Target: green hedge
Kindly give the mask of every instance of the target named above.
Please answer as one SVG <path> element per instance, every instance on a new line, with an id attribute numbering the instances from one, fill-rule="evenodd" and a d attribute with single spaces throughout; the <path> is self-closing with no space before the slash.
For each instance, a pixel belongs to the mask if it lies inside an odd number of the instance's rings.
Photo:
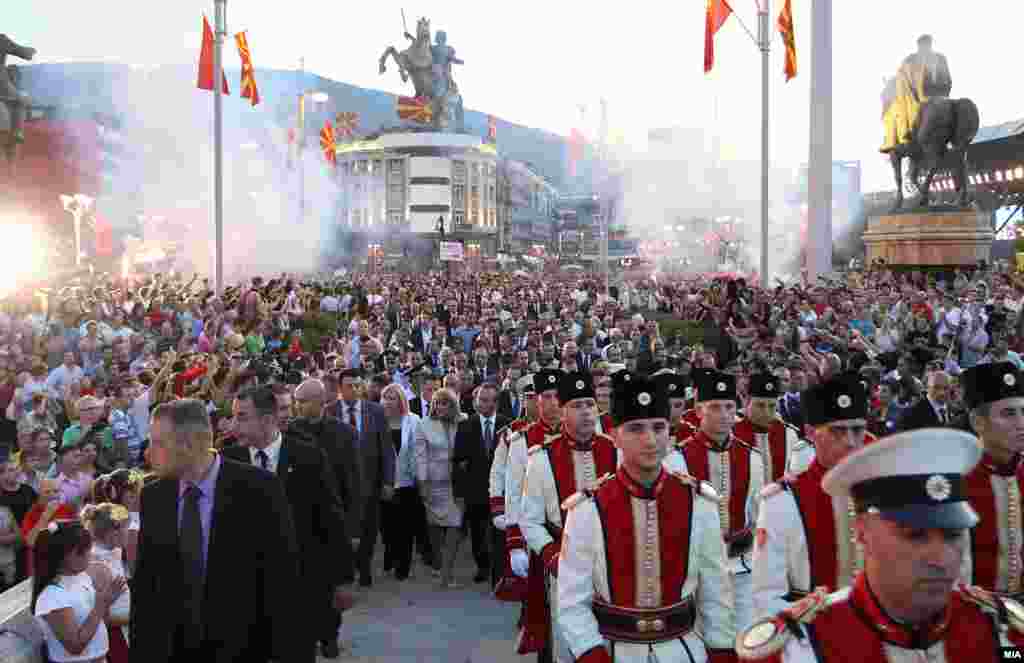
<path id="1" fill-rule="evenodd" d="M 658 322 L 659 331 L 662 338 L 666 340 L 678 334 L 681 335 L 683 345 L 691 346 L 699 344 L 707 344 L 710 340 L 712 330 L 707 327 L 703 321 L 671 319 L 663 319 Z"/>
<path id="2" fill-rule="evenodd" d="M 338 314 L 313 311 L 304 314 L 301 342 L 303 352 L 310 353 L 320 349 L 323 337 L 336 334 L 339 323 L 344 317 Z"/>

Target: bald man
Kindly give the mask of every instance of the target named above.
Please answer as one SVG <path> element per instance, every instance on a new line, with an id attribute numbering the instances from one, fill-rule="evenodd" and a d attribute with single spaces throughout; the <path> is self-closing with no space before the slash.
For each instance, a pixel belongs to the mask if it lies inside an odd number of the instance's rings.
<path id="1" fill-rule="evenodd" d="M 292 396 L 295 413 L 287 432 L 324 451 L 338 481 L 338 491 L 344 507 L 347 523 L 359 523 L 361 519 L 356 510 L 360 501 L 358 493 L 360 464 L 355 450 L 355 433 L 351 426 L 334 417 L 325 414 L 325 406 L 329 404 L 327 390 L 322 381 L 315 379 L 307 379 L 298 386 Z"/>
<path id="2" fill-rule="evenodd" d="M 900 430 L 906 431 L 924 428 L 950 426 L 950 415 L 948 405 L 948 401 L 951 384 L 951 377 L 946 371 L 936 371 L 929 374 L 927 385 L 927 396 L 904 413 L 898 424 Z"/>

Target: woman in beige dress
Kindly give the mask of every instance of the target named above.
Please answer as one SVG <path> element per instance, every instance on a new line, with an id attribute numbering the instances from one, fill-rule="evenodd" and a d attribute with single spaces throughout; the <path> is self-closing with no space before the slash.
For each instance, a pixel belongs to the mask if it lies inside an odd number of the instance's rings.
<path id="1" fill-rule="evenodd" d="M 442 587 L 455 587 L 453 569 L 458 550 L 464 535 L 461 531 L 465 500 L 455 499 L 451 480 L 451 460 L 458 424 L 462 417 L 457 396 L 449 389 L 440 389 L 432 396 L 429 418 L 421 420 L 415 437 L 415 454 L 417 481 L 426 512 L 432 546 L 435 553 L 435 575 L 440 575 Z"/>

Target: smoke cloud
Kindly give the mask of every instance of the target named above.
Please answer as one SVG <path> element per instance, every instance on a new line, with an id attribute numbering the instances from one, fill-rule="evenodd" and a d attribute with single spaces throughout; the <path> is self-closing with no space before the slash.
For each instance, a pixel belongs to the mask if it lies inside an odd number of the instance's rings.
<path id="1" fill-rule="evenodd" d="M 178 269 L 212 277 L 215 270 L 213 127 L 213 94 L 196 89 L 194 67 L 167 66 L 146 68 L 109 65 L 70 65 L 34 76 L 32 96 L 54 104 L 81 119 L 93 111 L 118 116 L 123 124 L 113 133 L 124 148 L 118 153 L 107 189 L 97 198 L 97 210 L 116 228 L 132 227 L 138 216 L 144 217 L 145 239 L 171 239 L 182 242 Z M 264 93 L 262 103 L 254 108 L 238 95 L 239 72 L 228 70 L 226 74 L 233 96 L 223 97 L 223 200 L 225 281 L 230 282 L 253 275 L 286 272 L 308 273 L 320 267 L 324 239 L 337 211 L 337 188 L 312 130 L 301 161 L 289 157 L 288 129 L 296 125 L 297 95 Z M 299 168 L 304 170 L 306 219 L 300 221 Z"/>
<path id="2" fill-rule="evenodd" d="M 741 270 L 759 271 L 761 235 L 760 223 L 761 171 L 759 162 L 732 158 L 728 145 L 721 145 L 714 136 L 698 128 L 674 128 L 652 131 L 646 148 L 619 152 L 616 156 L 624 175 L 623 203 L 620 216 L 634 235 L 640 238 L 677 242 L 668 252 L 669 257 L 689 260 L 693 270 L 717 270 L 720 265 L 701 241 L 705 232 L 724 228 L 707 221 L 724 217 L 733 219 L 734 236 L 742 239 Z M 796 169 L 779 166 L 770 172 L 769 207 L 770 276 L 778 276 L 798 271 L 801 217 L 799 204 L 786 203 L 794 186 Z"/>

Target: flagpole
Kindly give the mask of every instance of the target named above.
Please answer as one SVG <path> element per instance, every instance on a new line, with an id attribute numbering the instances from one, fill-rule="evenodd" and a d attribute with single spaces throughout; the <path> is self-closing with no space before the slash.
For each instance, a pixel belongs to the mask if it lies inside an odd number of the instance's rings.
<path id="1" fill-rule="evenodd" d="M 810 115 L 810 132 L 808 170 L 808 206 L 806 252 L 806 266 L 811 280 L 832 270 L 832 233 L 831 224 L 832 202 L 832 22 L 832 0 L 812 0 L 812 28 Z"/>
<path id="2" fill-rule="evenodd" d="M 226 33 L 226 0 L 214 0 L 215 8 L 215 16 L 213 60 L 214 130 L 214 210 L 215 232 L 215 285 L 218 296 L 223 293 L 223 148 L 222 123 L 222 88 L 223 84 L 222 53 L 223 39 Z"/>
<path id="3" fill-rule="evenodd" d="M 770 73 L 770 49 L 771 41 L 770 18 L 770 0 L 759 0 L 759 44 L 762 54 L 762 132 L 761 179 L 761 246 L 760 279 L 763 288 L 769 283 L 768 264 L 769 205 L 770 141 L 770 96 L 769 91 Z"/>

